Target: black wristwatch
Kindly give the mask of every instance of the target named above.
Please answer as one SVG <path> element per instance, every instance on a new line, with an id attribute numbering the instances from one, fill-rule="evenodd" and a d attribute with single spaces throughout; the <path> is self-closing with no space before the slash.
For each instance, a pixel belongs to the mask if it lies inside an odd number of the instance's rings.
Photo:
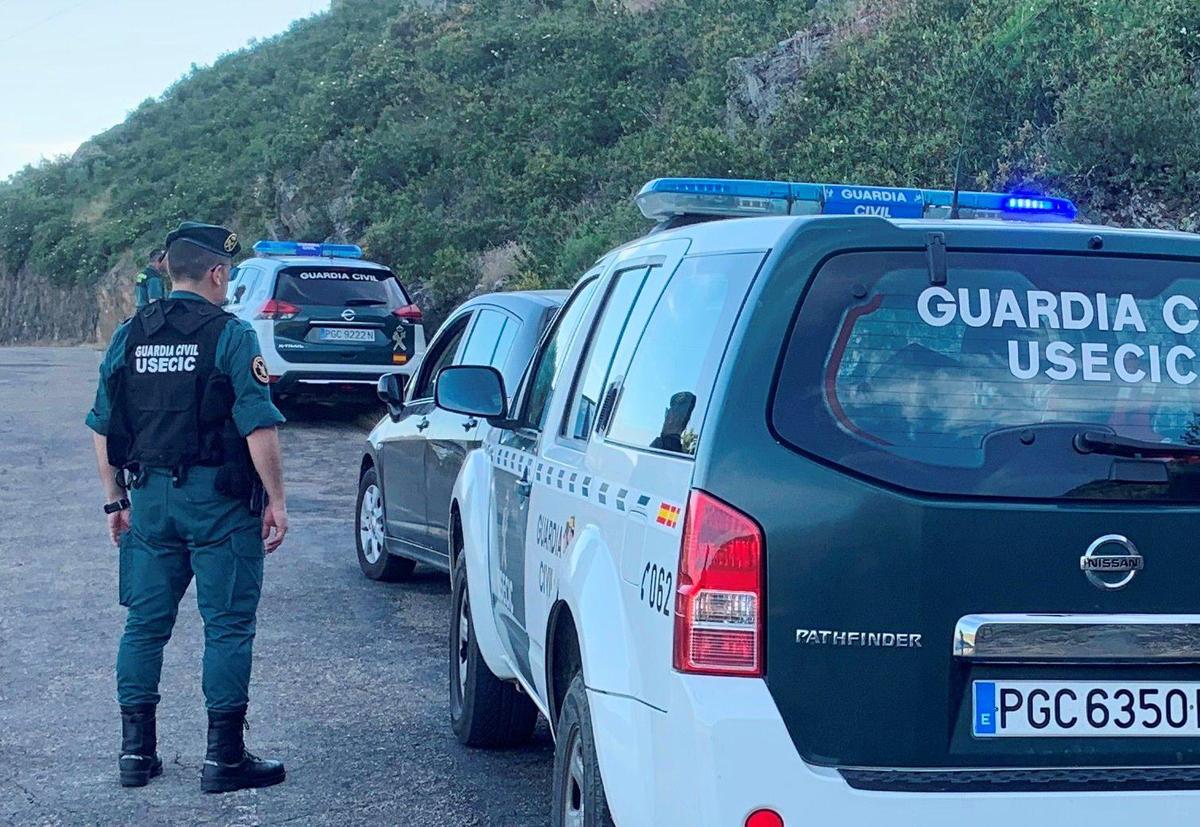
<path id="1" fill-rule="evenodd" d="M 105 514 L 110 515 L 130 508 L 130 502 L 128 498 L 121 497 L 121 499 L 105 504 L 103 508 Z"/>

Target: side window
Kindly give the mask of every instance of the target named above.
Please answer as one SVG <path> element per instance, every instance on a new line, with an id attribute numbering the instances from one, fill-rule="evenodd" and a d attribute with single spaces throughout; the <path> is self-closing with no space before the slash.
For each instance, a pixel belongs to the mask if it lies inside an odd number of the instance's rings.
<path id="1" fill-rule="evenodd" d="M 261 274 L 261 269 L 249 267 L 239 267 L 231 279 L 226 292 L 230 304 L 236 304 L 244 302 L 252 291 Z"/>
<path id="2" fill-rule="evenodd" d="M 439 335 L 435 339 L 426 352 L 410 400 L 433 399 L 436 378 L 441 369 L 451 364 L 471 318 L 468 314 L 455 321 Z"/>
<path id="3" fill-rule="evenodd" d="M 606 381 L 617 345 L 625 331 L 630 312 L 646 280 L 648 268 L 644 267 L 616 273 L 611 280 L 607 297 L 594 326 L 572 393 L 572 402 L 563 424 L 563 434 L 569 438 L 585 440 L 589 437 L 606 389 Z"/>
<path id="4" fill-rule="evenodd" d="M 268 297 L 274 277 L 270 275 L 266 275 L 262 269 L 255 268 L 249 272 L 243 278 L 246 288 L 241 299 L 242 302 L 265 302 Z"/>
<path id="5" fill-rule="evenodd" d="M 530 377 L 530 387 L 521 422 L 523 426 L 539 430 L 544 426 L 549 401 L 557 384 L 563 362 L 576 332 L 595 292 L 598 283 L 597 279 L 592 278 L 577 289 L 556 319 L 549 339 L 545 340 L 537 355 Z"/>
<path id="6" fill-rule="evenodd" d="M 241 278 L 246 272 L 245 267 L 237 267 L 232 270 L 226 292 L 226 303 L 232 303 L 240 282 Z"/>
<path id="7" fill-rule="evenodd" d="M 763 253 L 741 253 L 685 259 L 670 280 L 647 324 L 622 383 L 621 396 L 607 435 L 611 440 L 639 448 L 646 448 L 690 456 L 696 453 L 699 427 L 703 419 L 719 362 L 750 283 L 763 259 Z"/>
<path id="8" fill-rule="evenodd" d="M 501 370 L 508 355 L 520 324 L 520 322 L 501 311 L 490 308 L 482 308 L 476 315 L 476 319 L 467 340 L 460 363 L 470 365 L 489 365 Z"/>

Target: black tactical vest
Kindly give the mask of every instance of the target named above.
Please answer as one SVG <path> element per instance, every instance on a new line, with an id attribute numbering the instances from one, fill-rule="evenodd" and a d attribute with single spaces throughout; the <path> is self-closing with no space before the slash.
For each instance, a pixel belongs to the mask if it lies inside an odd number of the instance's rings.
<path id="1" fill-rule="evenodd" d="M 233 398 L 228 378 L 216 371 L 215 360 L 218 341 L 231 315 L 207 301 L 164 299 L 139 310 L 130 323 L 123 367 L 115 371 L 108 386 L 112 412 L 107 438 L 109 463 L 117 467 L 139 466 L 184 469 L 194 465 L 219 465 L 223 464 L 222 431 L 231 419 Z"/>

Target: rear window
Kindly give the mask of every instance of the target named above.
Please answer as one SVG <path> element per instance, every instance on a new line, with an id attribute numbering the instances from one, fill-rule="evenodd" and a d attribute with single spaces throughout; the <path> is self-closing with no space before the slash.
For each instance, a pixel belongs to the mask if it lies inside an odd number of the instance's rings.
<path id="1" fill-rule="evenodd" d="M 274 298 L 302 306 L 376 306 L 394 308 L 409 303 L 395 276 L 388 271 L 335 267 L 298 267 L 282 269 L 278 274 Z"/>
<path id="2" fill-rule="evenodd" d="M 1184 448 L 1171 457 L 1116 456 L 1129 450 L 1077 442 L 1083 431 L 1165 447 L 1200 445 L 1200 360 L 1200 265 L 1194 262 L 1036 254 L 951 253 L 946 285 L 932 284 L 925 254 L 865 251 L 833 257 L 820 269 L 799 311 L 781 366 L 771 414 L 774 430 L 793 446 L 855 472 L 908 489 L 939 494 L 1011 497 L 1196 500 L 1198 463 Z"/>

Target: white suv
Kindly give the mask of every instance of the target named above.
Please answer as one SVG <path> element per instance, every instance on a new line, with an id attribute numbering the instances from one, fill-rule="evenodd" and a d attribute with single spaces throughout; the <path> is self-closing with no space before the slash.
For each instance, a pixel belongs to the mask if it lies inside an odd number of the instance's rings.
<path id="1" fill-rule="evenodd" d="M 1191 383 L 1200 375 L 1200 241 L 1194 236 L 1074 225 L 1071 203 L 1046 197 L 741 181 L 652 181 L 638 200 L 660 229 L 607 255 L 579 281 L 508 406 L 501 376 L 489 367 L 456 366 L 440 372 L 437 404 L 497 426 L 463 464 L 450 504 L 453 587 L 450 678 L 452 727 L 465 744 L 508 745 L 528 737 L 539 710 L 553 723 L 556 740 L 552 824 L 762 827 L 809 825 L 1192 825 L 1200 808 L 1200 615 L 1195 614 L 1194 539 L 1200 528 L 1200 424 Z"/>
<path id="2" fill-rule="evenodd" d="M 421 311 L 389 268 L 363 259 L 363 251 L 355 245 L 262 240 L 254 245 L 255 256 L 240 263 L 231 276 L 224 309 L 250 322 L 256 330 L 269 374 L 273 398 L 351 396 L 366 397 L 374 394 L 380 377 L 390 373 L 410 376 L 426 345 Z"/>

